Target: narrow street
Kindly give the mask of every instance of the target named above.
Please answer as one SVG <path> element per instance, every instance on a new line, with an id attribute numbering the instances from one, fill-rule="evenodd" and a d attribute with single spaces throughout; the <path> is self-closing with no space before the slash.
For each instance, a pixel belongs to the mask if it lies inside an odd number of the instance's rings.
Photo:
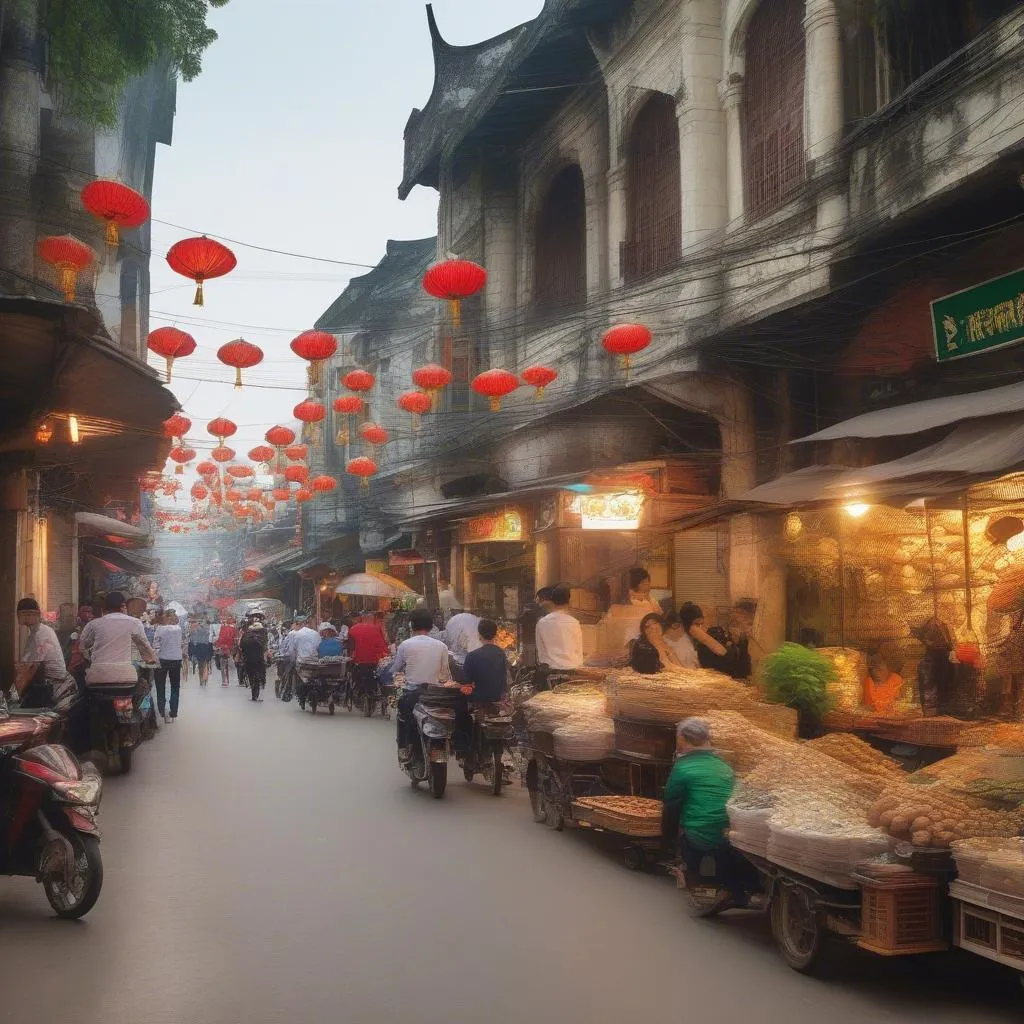
<path id="1" fill-rule="evenodd" d="M 852 955 L 825 982 L 794 975 L 777 958 L 763 918 L 729 915 L 717 922 L 690 921 L 666 878 L 631 874 L 581 834 L 556 834 L 532 823 L 524 793 L 516 788 L 499 801 L 454 779 L 443 804 L 411 789 L 395 766 L 390 722 L 304 714 L 271 698 L 254 708 L 240 688 L 198 690 L 193 682 L 183 693 L 181 719 L 142 749 L 132 778 L 108 782 L 102 816 L 106 877 L 99 905 L 81 924 L 53 919 L 39 887 L 24 879 L 0 879 L 0 956 L 5 968 L 0 1020 L 14 1024 L 72 1019 L 80 1024 L 190 1024 L 418 1021 L 424 1024 L 701 1019 L 705 1022 L 827 1020 L 832 1024 L 886 1021 L 973 1024 L 1019 1019 L 1021 993 L 1014 977 L 976 960 L 888 961 Z"/>

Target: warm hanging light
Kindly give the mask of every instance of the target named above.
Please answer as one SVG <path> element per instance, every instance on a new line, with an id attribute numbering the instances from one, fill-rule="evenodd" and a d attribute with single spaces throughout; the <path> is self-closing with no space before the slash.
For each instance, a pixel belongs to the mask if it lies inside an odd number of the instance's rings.
<path id="1" fill-rule="evenodd" d="M 176 463 L 175 474 L 181 476 L 184 472 L 184 466 L 196 458 L 196 451 L 179 445 L 172 448 L 168 456 L 170 460 Z"/>
<path id="2" fill-rule="evenodd" d="M 309 485 L 310 489 L 317 493 L 329 493 L 337 489 L 338 484 L 336 478 L 326 475 L 320 475 L 315 477 L 311 480 Z"/>
<path id="3" fill-rule="evenodd" d="M 432 363 L 414 370 L 412 374 L 412 381 L 430 397 L 432 409 L 436 409 L 438 397 L 443 389 L 447 387 L 453 379 L 450 371 L 443 366 Z"/>
<path id="4" fill-rule="evenodd" d="M 80 443 L 80 429 L 78 417 L 72 413 L 67 416 L 69 439 L 71 443 L 76 445 Z"/>
<path id="5" fill-rule="evenodd" d="M 363 398 L 357 395 L 344 395 L 334 399 L 333 404 L 333 411 L 339 416 L 359 415 L 362 411 L 364 404 Z M 338 445 L 347 444 L 349 439 L 349 431 L 345 423 L 339 423 L 335 440 Z"/>
<path id="6" fill-rule="evenodd" d="M 368 443 L 374 446 L 380 446 L 389 442 L 390 438 L 390 434 L 386 429 L 379 425 L 368 421 L 360 426 L 360 433 L 363 439 Z"/>
<path id="7" fill-rule="evenodd" d="M 311 384 L 320 382 L 323 363 L 334 355 L 337 350 L 337 341 L 334 335 L 324 331 L 314 330 L 309 330 L 300 334 L 292 341 L 290 346 L 293 352 L 301 358 L 309 362 L 309 375 Z"/>
<path id="8" fill-rule="evenodd" d="M 871 506 L 864 503 L 850 503 L 845 506 L 846 513 L 852 518 L 859 519 L 865 516 L 870 510 Z"/>
<path id="9" fill-rule="evenodd" d="M 322 421 L 326 416 L 326 407 L 321 403 L 310 399 L 306 399 L 295 406 L 293 413 L 294 417 L 301 422 L 311 424 Z"/>
<path id="10" fill-rule="evenodd" d="M 308 457 L 310 447 L 306 444 L 294 444 L 285 448 L 283 453 L 288 460 L 294 462 L 305 461 Z"/>
<path id="11" fill-rule="evenodd" d="M 229 447 L 220 444 L 211 451 L 211 458 L 218 463 L 226 463 L 230 462 L 235 458 L 236 454 L 235 450 Z"/>
<path id="12" fill-rule="evenodd" d="M 255 471 L 251 466 L 243 465 L 228 465 L 225 470 L 226 474 L 234 479 L 249 479 L 255 476 Z"/>
<path id="13" fill-rule="evenodd" d="M 273 448 L 268 445 L 259 445 L 248 451 L 248 457 L 252 462 L 265 465 L 269 463 L 275 456 L 275 452 Z"/>
<path id="14" fill-rule="evenodd" d="M 35 442 L 41 445 L 47 445 L 51 440 L 53 436 L 53 427 L 49 420 L 45 419 L 38 424 L 35 434 Z"/>

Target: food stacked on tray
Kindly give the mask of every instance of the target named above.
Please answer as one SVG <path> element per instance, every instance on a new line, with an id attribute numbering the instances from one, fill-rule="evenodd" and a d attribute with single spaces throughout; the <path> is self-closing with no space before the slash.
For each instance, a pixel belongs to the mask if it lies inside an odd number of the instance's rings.
<path id="1" fill-rule="evenodd" d="M 602 760 L 614 751 L 614 723 L 607 713 L 607 703 L 602 687 L 584 684 L 559 687 L 554 691 L 539 693 L 524 704 L 523 708 L 531 734 L 542 737 L 551 736 L 550 751 L 555 756 L 568 761 L 593 762 Z M 542 747 L 547 741 L 541 740 Z"/>
<path id="2" fill-rule="evenodd" d="M 983 837 L 956 841 L 951 845 L 960 880 L 990 890 L 1024 898 L 1024 839 Z"/>
<path id="3" fill-rule="evenodd" d="M 608 679 L 609 706 L 612 717 L 644 722 L 672 725 L 690 716 L 702 715 L 714 710 L 728 710 L 740 713 L 766 730 L 787 737 L 795 737 L 797 717 L 795 710 L 759 701 L 756 691 L 717 671 L 702 669 L 674 669 L 651 675 L 640 674 L 629 670 L 611 673 Z"/>
<path id="4" fill-rule="evenodd" d="M 633 796 L 595 796 L 578 798 L 573 805 L 574 814 L 577 820 L 621 834 L 637 838 L 658 838 L 661 834 L 662 801 Z"/>

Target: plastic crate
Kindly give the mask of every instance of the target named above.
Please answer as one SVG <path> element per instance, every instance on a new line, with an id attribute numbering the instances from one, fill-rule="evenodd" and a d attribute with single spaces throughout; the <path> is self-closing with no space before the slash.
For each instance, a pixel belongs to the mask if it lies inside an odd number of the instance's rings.
<path id="1" fill-rule="evenodd" d="M 945 950 L 948 946 L 942 935 L 941 900 L 941 882 L 937 879 L 917 873 L 887 880 L 871 879 L 864 876 L 853 876 L 862 886 L 861 948 L 883 955 L 896 956 Z"/>

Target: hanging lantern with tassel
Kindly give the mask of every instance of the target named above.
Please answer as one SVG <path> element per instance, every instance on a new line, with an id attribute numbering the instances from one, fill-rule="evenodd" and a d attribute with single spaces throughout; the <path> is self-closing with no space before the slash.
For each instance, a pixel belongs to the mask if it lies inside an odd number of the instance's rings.
<path id="1" fill-rule="evenodd" d="M 483 289 L 487 281 L 487 271 L 482 267 L 470 261 L 458 259 L 450 259 L 433 265 L 424 275 L 423 286 L 426 292 L 434 297 L 448 302 L 452 324 L 456 328 L 461 325 L 461 302 Z"/>
<path id="2" fill-rule="evenodd" d="M 631 356 L 636 354 L 648 347 L 652 340 L 652 333 L 646 326 L 638 324 L 623 324 L 612 328 L 604 336 L 602 345 L 606 351 L 621 358 L 621 364 L 628 378 L 631 367 Z"/>
<path id="3" fill-rule="evenodd" d="M 37 252 L 42 260 L 54 267 L 58 284 L 64 295 L 65 301 L 69 303 L 75 301 L 77 280 L 80 273 L 88 267 L 96 262 L 97 254 L 92 248 L 73 236 L 69 235 L 43 237 L 38 243 Z"/>
<path id="4" fill-rule="evenodd" d="M 190 419 L 179 412 L 173 415 L 162 423 L 163 436 L 173 441 L 181 441 L 192 427 L 192 422 Z"/>
<path id="5" fill-rule="evenodd" d="M 196 351 L 196 342 L 191 335 L 174 327 L 157 328 L 148 335 L 147 348 L 155 354 L 164 358 L 166 362 L 166 379 L 169 384 L 172 379 L 172 371 L 174 360 L 188 356 Z"/>
<path id="6" fill-rule="evenodd" d="M 519 379 L 509 371 L 501 369 L 491 369 L 480 374 L 473 380 L 471 386 L 476 393 L 488 398 L 490 410 L 494 412 L 500 411 L 502 399 L 516 390 L 520 384 Z"/>
<path id="7" fill-rule="evenodd" d="M 237 259 L 230 249 L 218 242 L 205 236 L 182 239 L 170 248 L 166 258 L 169 265 L 173 271 L 196 282 L 197 286 L 193 305 L 204 306 L 204 281 L 220 277 L 232 271 L 237 264 Z"/>
<path id="8" fill-rule="evenodd" d="M 119 247 L 120 231 L 136 229 L 150 218 L 150 205 L 142 194 L 116 180 L 101 178 L 88 183 L 81 191 L 81 200 L 85 209 L 95 217 L 105 222 L 105 242 L 112 251 Z"/>
<path id="9" fill-rule="evenodd" d="M 540 400 L 543 396 L 546 388 L 558 378 L 558 372 L 550 367 L 538 365 L 528 367 L 521 372 L 522 381 L 529 386 L 536 388 L 535 399 Z"/>
<path id="10" fill-rule="evenodd" d="M 412 374 L 413 382 L 431 398 L 431 408 L 436 410 L 438 398 L 442 390 L 452 382 L 452 373 L 443 366 L 436 364 L 428 364 L 414 370 Z"/>
<path id="11" fill-rule="evenodd" d="M 333 400 L 333 411 L 339 416 L 348 416 L 361 414 L 365 401 L 357 395 L 345 395 Z M 349 439 L 349 428 L 343 423 L 339 423 L 335 440 L 338 445 L 348 444 Z"/>
<path id="12" fill-rule="evenodd" d="M 257 365 L 263 361 L 264 353 L 260 348 L 240 338 L 225 344 L 218 349 L 217 358 L 226 365 L 235 369 L 236 373 L 234 388 L 239 391 L 243 387 L 242 370 L 250 368 Z"/>
<path id="13" fill-rule="evenodd" d="M 396 401 L 398 407 L 411 415 L 413 431 L 419 431 L 421 424 L 421 417 L 430 411 L 432 407 L 432 400 L 430 396 L 422 391 L 409 391 L 401 394 Z"/>

